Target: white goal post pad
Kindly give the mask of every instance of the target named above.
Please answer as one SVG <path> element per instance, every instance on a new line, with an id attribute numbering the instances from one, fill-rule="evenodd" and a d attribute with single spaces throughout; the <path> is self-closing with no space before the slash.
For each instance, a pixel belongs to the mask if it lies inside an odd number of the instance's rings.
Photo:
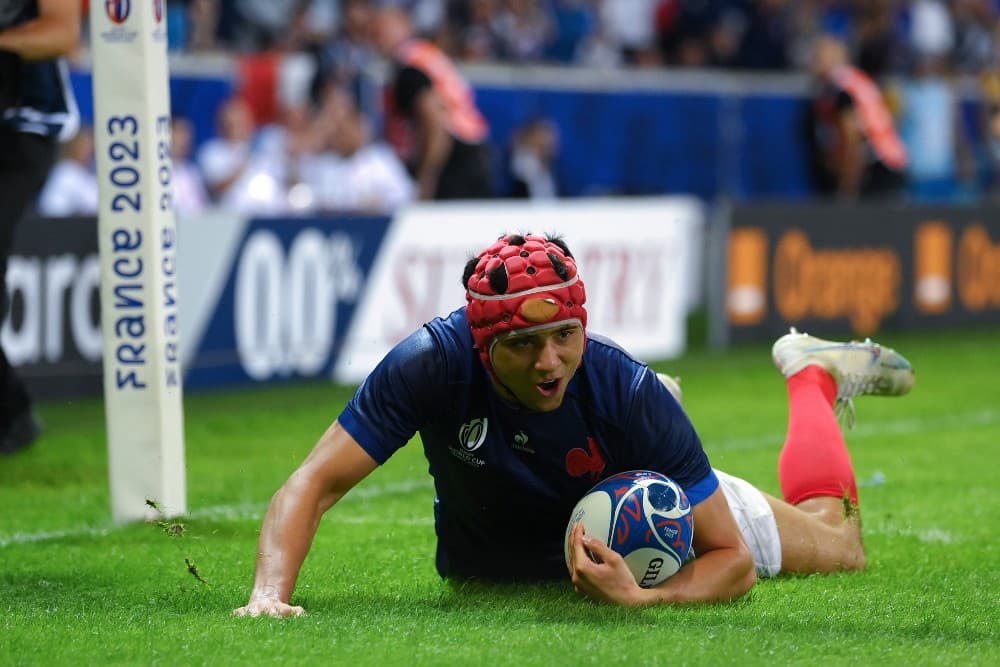
<path id="1" fill-rule="evenodd" d="M 110 0 L 91 4 L 90 20 L 93 78 L 95 148 L 100 196 L 98 228 L 101 263 L 101 314 L 104 337 L 104 395 L 106 411 L 112 515 L 119 522 L 185 514 L 187 510 L 182 401 L 182 377 L 178 339 L 178 315 L 176 263 L 177 234 L 172 202 L 171 132 L 166 44 L 166 0 Z"/>

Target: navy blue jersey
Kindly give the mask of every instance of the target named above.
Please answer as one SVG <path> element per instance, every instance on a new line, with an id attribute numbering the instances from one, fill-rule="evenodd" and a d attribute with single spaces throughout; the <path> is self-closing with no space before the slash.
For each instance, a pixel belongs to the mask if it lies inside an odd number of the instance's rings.
<path id="1" fill-rule="evenodd" d="M 0 85 L 3 89 L 0 93 L 0 126 L 11 130 L 68 140 L 78 131 L 80 122 L 79 113 L 70 83 L 68 68 L 63 58 L 32 61 L 20 58 L 13 54 L 0 51 Z M 36 0 L 17 0 L 13 2 L 0 0 L 0 16 L 6 23 L 0 23 L 0 28 L 17 25 L 38 17 L 38 4 Z"/>
<path id="2" fill-rule="evenodd" d="M 582 365 L 568 385 L 563 404 L 553 412 L 534 412 L 511 405 L 497 393 L 473 346 L 463 307 L 444 319 L 435 319 L 394 348 L 368 377 L 338 418 L 340 423 L 377 462 L 382 463 L 419 431 L 436 489 L 435 516 L 438 539 L 437 567 L 442 576 L 514 579 L 566 577 L 562 542 L 573 505 L 598 481 L 617 472 L 639 469 L 656 470 L 676 480 L 686 491 L 693 506 L 707 498 L 719 485 L 698 437 L 684 411 L 648 367 L 605 338 L 589 334 Z"/>

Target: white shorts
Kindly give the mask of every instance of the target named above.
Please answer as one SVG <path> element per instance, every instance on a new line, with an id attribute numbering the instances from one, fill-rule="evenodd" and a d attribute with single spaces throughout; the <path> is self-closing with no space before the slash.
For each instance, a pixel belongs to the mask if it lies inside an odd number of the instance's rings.
<path id="1" fill-rule="evenodd" d="M 776 521 L 773 511 L 763 494 L 756 488 L 746 481 L 715 469 L 721 487 L 746 543 L 752 554 L 759 577 L 764 578 L 774 577 L 781 571 L 781 544 Z"/>

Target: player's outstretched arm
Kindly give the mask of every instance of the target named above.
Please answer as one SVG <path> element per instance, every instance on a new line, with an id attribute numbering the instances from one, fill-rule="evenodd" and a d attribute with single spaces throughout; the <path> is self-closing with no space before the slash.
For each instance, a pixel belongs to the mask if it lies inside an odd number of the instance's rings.
<path id="1" fill-rule="evenodd" d="M 427 88 L 419 94 L 414 103 L 415 111 L 423 137 L 424 147 L 416 175 L 419 200 L 430 200 L 434 198 L 441 172 L 452 149 L 453 141 L 447 129 L 447 114 L 443 101 L 432 88 Z"/>
<path id="2" fill-rule="evenodd" d="M 290 605 L 291 596 L 302 564 L 308 552 L 323 514 L 354 486 L 376 468 L 378 463 L 335 421 L 321 438 L 310 454 L 273 497 L 263 522 L 257 553 L 254 586 L 247 605 L 232 611 L 237 616 L 256 616 L 265 615 L 281 617 L 302 615 L 303 607 Z"/>
<path id="3" fill-rule="evenodd" d="M 4 30 L 0 30 L 0 50 L 10 51 L 27 60 L 37 60 L 53 58 L 68 55 L 75 49 L 79 41 L 81 25 L 81 3 L 62 0 L 39 0 L 37 17 Z"/>
<path id="4" fill-rule="evenodd" d="M 661 603 L 717 602 L 737 598 L 749 591 L 756 582 L 756 569 L 751 555 L 743 540 L 721 489 L 717 489 L 711 496 L 693 508 L 695 530 L 694 545 L 697 558 L 687 563 L 674 575 L 655 588 L 640 588 L 621 556 L 601 542 L 585 536 L 581 523 L 575 526 L 571 535 L 570 571 L 574 586 L 581 592 L 594 599 L 629 606 L 648 606 Z M 588 549 L 601 563 L 595 563 L 587 554 Z"/>

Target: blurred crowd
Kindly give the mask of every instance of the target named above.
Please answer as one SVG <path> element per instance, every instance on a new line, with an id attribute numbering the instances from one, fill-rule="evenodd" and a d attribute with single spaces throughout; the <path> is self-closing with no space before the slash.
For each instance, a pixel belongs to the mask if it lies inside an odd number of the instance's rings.
<path id="1" fill-rule="evenodd" d="M 455 114 L 478 112 L 453 108 L 467 93 L 455 69 L 448 89 L 440 90 L 437 76 L 405 89 L 384 74 L 388 62 L 397 73 L 413 64 L 398 61 L 398 43 L 380 49 L 376 18 L 390 6 L 409 20 L 409 39 L 420 39 L 441 63 L 549 64 L 601 68 L 723 68 L 727 70 L 812 73 L 816 84 L 810 143 L 817 192 L 844 193 L 843 183 L 864 177 L 834 173 L 845 149 L 827 136 L 838 124 L 821 106 L 850 107 L 873 118 L 884 111 L 908 154 L 899 168 L 912 196 L 924 200 L 953 201 L 982 179 L 982 159 L 972 155 L 954 81 L 958 75 L 978 82 L 985 112 L 982 132 L 994 173 L 1000 165 L 1000 0 L 395 0 L 174 0 L 168 4 L 168 48 L 193 55 L 220 52 L 237 56 L 238 92 L 219 109 L 216 135 L 194 146 L 190 124 L 182 117 L 175 122 L 175 160 L 184 192 L 177 195 L 179 213 L 195 213 L 213 204 L 251 215 L 354 211 L 385 214 L 408 200 L 442 198 L 442 182 L 481 163 L 467 152 L 483 139 L 461 135 Z M 502 151 L 505 190 L 491 195 L 542 198 L 560 194 L 554 164 L 558 158 L 560 131 L 548 118 L 530 118 Z M 86 180 L 93 173 L 90 141 L 87 137 L 68 146 L 42 202 L 43 214 L 88 213 L 97 203 L 85 187 L 65 185 Z M 842 45 L 843 61 L 871 80 L 882 99 L 876 107 L 856 106 L 846 90 L 829 90 L 831 73 L 816 70 L 817 43 L 832 38 Z M 425 88 L 433 90 L 443 110 L 438 120 L 417 108 L 393 119 L 392 91 L 407 101 Z M 434 163 L 429 139 L 445 131 L 449 138 L 443 155 L 463 153 L 464 161 Z M 871 153 L 880 143 L 862 135 Z"/>
<path id="2" fill-rule="evenodd" d="M 861 68 L 875 76 L 908 72 L 918 57 L 927 53 L 946 57 L 956 72 L 980 73 L 996 65 L 998 0 L 395 0 L 352 2 L 341 0 L 191 0 L 171 3 L 170 48 L 192 52 L 218 49 L 251 54 L 272 49 L 319 52 L 324 59 L 342 66 L 361 67 L 368 56 L 363 46 L 363 28 L 352 14 L 358 6 L 402 5 L 410 14 L 416 29 L 461 62 L 581 64 L 590 66 L 715 67 L 757 70 L 803 69 L 807 65 L 810 40 L 822 33 L 839 36 L 850 44 Z"/>

